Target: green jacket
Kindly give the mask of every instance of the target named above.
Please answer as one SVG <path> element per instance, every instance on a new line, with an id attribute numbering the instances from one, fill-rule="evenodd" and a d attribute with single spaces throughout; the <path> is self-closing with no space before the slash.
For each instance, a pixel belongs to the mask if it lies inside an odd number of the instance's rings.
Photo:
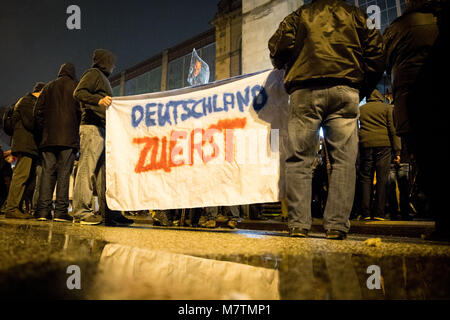
<path id="1" fill-rule="evenodd" d="M 359 135 L 360 145 L 362 148 L 379 147 L 392 147 L 393 150 L 396 156 L 401 154 L 401 140 L 396 134 L 393 118 L 393 106 L 384 103 L 384 98 L 378 90 L 374 90 L 367 103 L 360 108 L 360 128 Z"/>
<path id="2" fill-rule="evenodd" d="M 95 125 L 101 127 L 105 127 L 106 108 L 98 106 L 98 102 L 103 98 L 107 96 L 112 96 L 112 89 L 109 80 L 108 81 L 110 67 L 115 64 L 115 58 L 109 51 L 102 49 L 98 49 L 94 52 L 92 68 L 85 72 L 74 92 L 74 98 L 81 103 L 82 116 L 81 117 L 81 125 Z"/>
<path id="3" fill-rule="evenodd" d="M 38 157 L 39 155 L 38 149 L 34 135 L 34 124 L 33 111 L 37 98 L 33 94 L 29 93 L 16 103 L 12 117 L 14 126 L 14 132 L 12 137 L 11 148 L 12 153 L 16 156 L 21 153 L 24 153 L 30 156 Z"/>

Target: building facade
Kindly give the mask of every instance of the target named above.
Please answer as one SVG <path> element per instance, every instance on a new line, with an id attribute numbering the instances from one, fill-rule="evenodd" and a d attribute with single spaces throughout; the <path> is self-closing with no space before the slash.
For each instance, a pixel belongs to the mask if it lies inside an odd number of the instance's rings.
<path id="1" fill-rule="evenodd" d="M 300 6 L 311 2 L 311 0 L 221 0 L 218 4 L 218 10 L 211 22 L 211 29 L 176 46 L 169 48 L 137 65 L 111 77 L 114 96 L 133 95 L 181 88 L 189 85 L 187 79 L 192 51 L 195 48 L 202 59 L 208 63 L 211 72 L 210 81 L 220 80 L 235 76 L 272 68 L 267 47 L 267 42 L 285 16 L 295 10 Z M 371 5 L 376 5 L 380 8 L 381 20 L 381 33 L 397 17 L 405 11 L 405 0 L 344 0 L 348 3 L 355 5 L 366 11 Z M 378 86 L 381 92 L 389 92 L 389 85 L 385 76 Z M 9 146 L 9 137 L 0 133 L 0 143 L 6 150 Z"/>
<path id="2" fill-rule="evenodd" d="M 272 68 L 267 45 L 269 39 L 276 30 L 283 18 L 295 10 L 300 6 L 311 2 L 311 0 L 221 0 L 218 4 L 218 10 L 211 22 L 213 28 L 172 48 L 163 51 L 159 54 L 143 62 L 112 77 L 111 81 L 115 96 L 131 95 L 176 89 L 189 86 L 187 79 L 192 51 L 195 48 L 202 59 L 208 63 L 211 72 L 210 81 L 219 80 Z M 405 0 L 344 0 L 348 3 L 359 7 L 365 12 L 370 14 L 367 10 L 370 6 L 375 5 L 379 7 L 381 32 L 396 18 L 405 11 Z M 390 87 L 385 76 L 378 87 L 383 92 L 388 92 Z"/>

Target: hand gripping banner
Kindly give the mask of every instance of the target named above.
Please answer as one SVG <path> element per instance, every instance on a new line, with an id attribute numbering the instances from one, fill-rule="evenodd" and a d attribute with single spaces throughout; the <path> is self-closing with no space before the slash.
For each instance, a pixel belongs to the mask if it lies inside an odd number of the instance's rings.
<path id="1" fill-rule="evenodd" d="M 106 133 L 106 193 L 108 206 L 114 210 L 134 211 L 238 205 L 279 201 L 284 195 L 284 151 L 287 139 L 288 97 L 283 85 L 283 75 L 281 71 L 273 70 L 245 76 L 241 76 L 209 84 L 164 92 L 114 98 L 113 103 L 107 110 Z"/>

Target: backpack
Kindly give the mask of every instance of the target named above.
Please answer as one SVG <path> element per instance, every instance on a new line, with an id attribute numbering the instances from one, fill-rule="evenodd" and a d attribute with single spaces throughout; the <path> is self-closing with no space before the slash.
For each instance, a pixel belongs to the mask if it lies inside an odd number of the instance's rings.
<path id="1" fill-rule="evenodd" d="M 12 117 L 13 115 L 15 105 L 11 105 L 4 113 L 2 117 L 2 123 L 3 129 L 6 134 L 10 136 L 12 136 L 14 132 L 14 125 Z"/>

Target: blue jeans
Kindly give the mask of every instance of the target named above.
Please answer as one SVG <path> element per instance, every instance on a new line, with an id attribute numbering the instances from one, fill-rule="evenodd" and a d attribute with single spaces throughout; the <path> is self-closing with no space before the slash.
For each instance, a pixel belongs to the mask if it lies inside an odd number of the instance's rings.
<path id="1" fill-rule="evenodd" d="M 291 107 L 288 126 L 289 137 L 288 156 L 286 161 L 287 175 L 287 190 L 289 221 L 289 228 L 295 227 L 310 230 L 312 222 L 311 212 L 313 163 L 319 148 L 319 130 L 321 126 L 324 130 L 324 137 L 328 147 L 332 169 L 329 184 L 329 189 L 323 223 L 326 230 L 336 230 L 348 232 L 350 228 L 349 218 L 354 200 L 356 175 L 356 161 L 358 149 L 358 132 L 357 123 L 359 116 L 359 93 L 357 89 L 342 85 L 336 86 L 323 86 L 297 90 L 290 97 L 290 103 Z"/>
<path id="2" fill-rule="evenodd" d="M 105 190 L 106 192 L 105 175 L 105 128 L 99 127 L 92 125 L 80 125 L 80 157 L 78 165 L 78 169 L 73 192 L 73 214 L 76 219 L 85 219 L 95 214 L 93 209 L 92 202 L 95 187 L 97 193 L 100 212 L 104 215 L 106 207 Z"/>

